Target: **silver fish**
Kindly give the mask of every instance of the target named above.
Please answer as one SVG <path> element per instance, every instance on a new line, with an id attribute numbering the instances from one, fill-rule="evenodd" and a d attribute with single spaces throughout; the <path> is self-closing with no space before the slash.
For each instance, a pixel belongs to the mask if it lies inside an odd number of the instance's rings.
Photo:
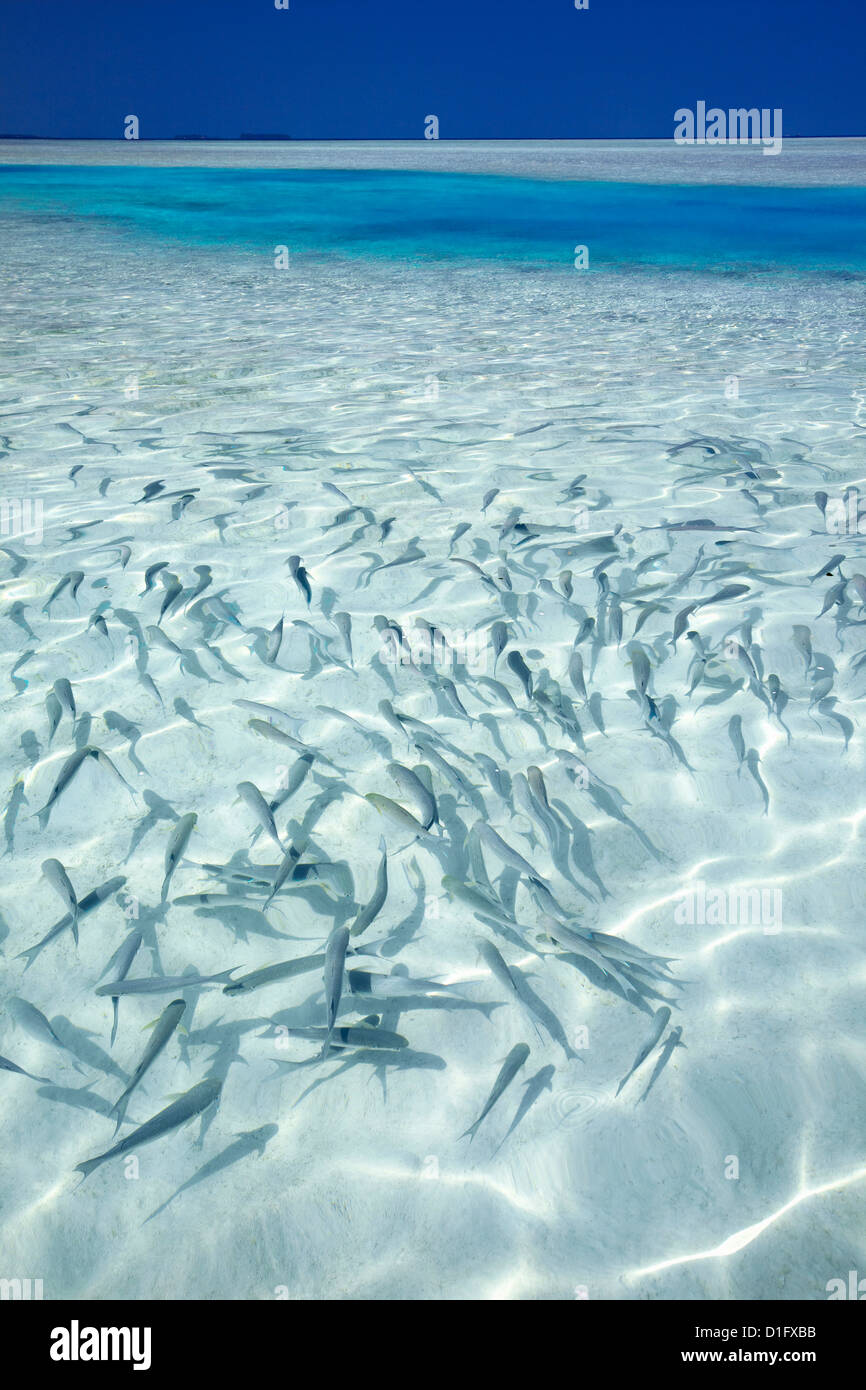
<path id="1" fill-rule="evenodd" d="M 308 574 L 301 562 L 300 556 L 293 555 L 288 557 L 287 564 L 291 574 L 308 607 L 310 606 L 312 597 Z"/>
<path id="2" fill-rule="evenodd" d="M 551 1063 L 542 1068 L 524 1084 L 525 1091 L 524 1096 L 505 1135 L 495 1151 L 497 1153 L 518 1126 L 528 1111 L 545 1089 L 552 1091 L 552 1084 L 556 1069 Z"/>
<path id="3" fill-rule="evenodd" d="M 70 911 L 72 918 L 71 926 L 75 943 L 78 944 L 78 927 L 79 905 L 75 891 L 67 873 L 61 862 L 54 858 L 44 860 L 41 867 L 43 874 L 51 885 L 58 893 Z"/>
<path id="4" fill-rule="evenodd" d="M 331 1047 L 357 1046 L 401 1049 L 408 1046 L 408 1040 L 401 1035 L 391 1031 L 373 1026 L 339 1026 L 327 1029 L 315 1026 L 301 1027 L 286 1027 L 284 1033 L 289 1036 L 322 1043 Z"/>
<path id="5" fill-rule="evenodd" d="M 59 678 L 54 682 L 53 691 L 64 711 L 69 714 L 70 718 L 74 721 L 76 717 L 76 707 L 72 688 L 68 678 Z"/>
<path id="6" fill-rule="evenodd" d="M 112 1107 L 112 1113 L 117 1115 L 115 1134 L 122 1123 L 129 1097 L 159 1054 L 167 1044 L 181 1020 L 186 1009 L 186 1002 L 182 999 L 175 999 L 167 1006 L 155 1025 L 153 1033 L 146 1049 L 128 1084 Z"/>
<path id="7" fill-rule="evenodd" d="M 302 853 L 302 848 L 292 844 L 284 854 L 283 860 L 278 869 L 271 891 L 264 904 L 262 910 L 266 911 L 277 894 L 294 872 Z"/>
<path id="8" fill-rule="evenodd" d="M 211 983 L 215 984 L 229 981 L 237 967 L 207 976 L 196 975 L 182 976 L 158 976 L 129 980 L 116 980 L 96 987 L 94 992 L 99 996 L 117 996 L 150 994 L 174 992 L 180 989 L 198 988 Z"/>
<path id="9" fill-rule="evenodd" d="M 504 841 L 490 825 L 479 819 L 472 828 L 477 838 L 504 863 L 524 874 L 529 878 L 546 886 L 542 878 L 534 867 L 514 849 Z"/>
<path id="10" fill-rule="evenodd" d="M 271 720 L 275 718 L 286 721 L 296 734 L 306 721 L 269 705 L 243 699 L 236 699 L 232 703 L 240 708 L 247 710 L 265 720 Z"/>
<path id="11" fill-rule="evenodd" d="M 266 660 L 271 665 L 275 664 L 281 647 L 283 636 L 283 618 L 281 617 L 268 635 L 266 646 Z"/>
<path id="12" fill-rule="evenodd" d="M 48 799 L 37 815 L 41 815 L 49 811 L 62 793 L 69 785 L 91 751 L 88 746 L 77 750 L 65 761 L 59 773 Z"/>
<path id="13" fill-rule="evenodd" d="M 847 582 L 844 578 L 830 587 L 827 591 L 822 609 L 817 616 L 820 617 L 827 613 L 832 606 L 840 605 L 844 601 Z"/>
<path id="14" fill-rule="evenodd" d="M 454 683 L 450 678 L 439 675 L 437 683 L 445 695 L 448 701 L 457 713 L 471 722 L 471 717 L 461 702 Z"/>
<path id="15" fill-rule="evenodd" d="M 213 1078 L 209 1078 L 198 1083 L 176 1100 L 107 1151 L 76 1166 L 76 1171 L 82 1172 L 84 1179 L 104 1162 L 115 1156 L 130 1152 L 169 1133 L 189 1120 L 202 1113 L 217 1101 L 221 1092 L 222 1082 Z"/>
<path id="16" fill-rule="evenodd" d="M 568 926 L 563 922 L 548 916 L 545 920 L 545 931 L 554 940 L 576 954 L 583 956 L 597 965 L 616 982 L 628 997 L 640 993 L 638 987 L 623 975 L 602 950 L 598 949 L 587 936 L 580 931 Z"/>
<path id="17" fill-rule="evenodd" d="M 322 969 L 325 963 L 325 953 L 319 953 L 302 957 L 265 967 L 233 980 L 222 989 L 225 994 L 245 993 L 270 984 Z"/>
<path id="18" fill-rule="evenodd" d="M 663 1046 L 659 1059 L 648 1084 L 638 1103 L 644 1101 L 650 1090 L 667 1063 L 675 1048 L 681 1046 L 685 1048 L 685 1044 L 681 1042 L 682 1027 L 677 1027 L 672 1030 Z"/>
<path id="19" fill-rule="evenodd" d="M 71 1055 L 76 1070 L 82 1071 L 72 1051 L 57 1035 L 45 1015 L 30 1002 L 18 996 L 13 996 L 8 1000 L 7 1009 L 15 1023 L 37 1040 L 57 1047 Z"/>
<path id="20" fill-rule="evenodd" d="M 861 573 L 855 573 L 848 582 L 850 587 L 857 594 L 861 607 L 866 606 L 866 577 Z"/>
<path id="21" fill-rule="evenodd" d="M 468 1133 L 471 1142 L 481 1124 L 530 1055 L 530 1048 L 524 1043 L 518 1043 L 511 1049 L 502 1066 L 487 1100 L 477 1120 L 460 1137 L 465 1137 Z"/>
<path id="22" fill-rule="evenodd" d="M 281 854 L 285 854 L 286 850 L 280 839 L 273 816 L 266 800 L 254 783 L 246 781 L 238 784 L 236 789 L 239 795 L 256 818 L 259 824 L 275 843 Z"/>
<path id="23" fill-rule="evenodd" d="M 79 919 L 97 907 L 110 896 L 120 890 L 126 882 L 125 876 L 116 876 L 84 896 L 79 902 Z M 29 967 L 45 947 L 71 926 L 71 914 L 66 914 L 35 946 L 20 953 L 18 958 L 26 958 L 28 963 L 25 969 Z"/>
<path id="24" fill-rule="evenodd" d="M 441 756 L 433 745 L 428 739 L 428 735 L 424 734 L 415 740 L 415 747 L 433 766 L 450 785 L 481 811 L 485 810 L 484 803 L 480 799 L 476 790 L 456 767 L 452 766 L 446 759 Z"/>
<path id="25" fill-rule="evenodd" d="M 651 670 L 649 660 L 643 647 L 636 643 L 629 643 L 628 654 L 631 661 L 634 676 L 635 688 L 641 696 L 646 694 L 650 678 Z"/>
<path id="26" fill-rule="evenodd" d="M 414 995 L 431 996 L 450 993 L 449 988 L 434 981 L 399 975 L 384 975 L 358 969 L 348 971 L 348 983 L 353 994 L 383 998 L 403 998 Z"/>
<path id="27" fill-rule="evenodd" d="M 686 630 L 689 624 L 690 615 L 700 606 L 698 601 L 694 601 L 678 612 L 675 618 L 674 626 L 671 641 L 671 645 L 675 648 L 679 638 Z"/>
<path id="28" fill-rule="evenodd" d="M 38 1082 L 50 1085 L 53 1084 L 48 1078 L 37 1076 L 27 1071 L 0 1054 L 0 1069 L 23 1075 Z"/>
<path id="29" fill-rule="evenodd" d="M 85 747 L 85 751 L 96 760 L 99 766 L 108 771 L 118 780 L 132 793 L 132 789 L 127 781 L 122 775 L 112 761 L 110 757 L 99 748 L 95 746 L 89 745 Z"/>
<path id="30" fill-rule="evenodd" d="M 396 762 L 390 762 L 387 767 L 388 772 L 404 795 L 415 803 L 415 807 L 424 829 L 428 830 L 437 818 L 436 802 L 432 794 L 415 772 Z"/>
<path id="31" fill-rule="evenodd" d="M 58 727 L 62 716 L 62 707 L 59 700 L 53 690 L 46 693 L 45 702 L 49 725 L 49 746 Z"/>
<path id="32" fill-rule="evenodd" d="M 470 906 L 474 912 L 489 915 L 501 921 L 511 921 L 512 919 L 500 901 L 490 894 L 479 883 L 464 882 L 454 876 L 446 875 L 441 880 L 443 889 L 450 895 Z"/>
<path id="33" fill-rule="evenodd" d="M 387 860 L 387 847 L 384 838 L 380 838 L 379 845 L 381 856 L 376 883 L 373 894 L 369 902 L 360 909 L 350 930 L 350 935 L 354 937 L 362 933 L 373 921 L 381 910 L 386 900 L 388 889 Z"/>
<path id="34" fill-rule="evenodd" d="M 158 647 L 168 652 L 179 659 L 182 659 L 183 653 L 180 647 L 174 642 L 158 627 L 154 625 L 148 625 L 145 630 L 147 636 L 154 647 Z"/>
<path id="35" fill-rule="evenodd" d="M 326 1010 L 327 1030 L 324 1042 L 323 1055 L 327 1054 L 330 1038 L 335 1022 L 344 986 L 345 962 L 350 933 L 348 927 L 343 926 L 334 928 L 330 935 L 326 946 L 324 972 L 323 971 Z"/>
<path id="36" fill-rule="evenodd" d="M 845 555 L 840 553 L 832 556 L 810 577 L 809 582 L 812 583 L 817 579 L 821 577 L 830 577 L 846 559 Z"/>
<path id="37" fill-rule="evenodd" d="M 408 735 L 404 726 L 402 719 L 395 710 L 390 701 L 386 699 L 381 699 L 378 704 L 378 709 L 383 718 L 388 724 L 390 728 L 400 735 L 407 737 L 408 743 Z"/>
<path id="38" fill-rule="evenodd" d="M 412 833 L 415 838 L 429 839 L 433 838 L 415 817 L 402 806 L 386 796 L 374 793 L 367 793 L 364 798 L 382 814 L 386 816 L 402 828 Z"/>
<path id="39" fill-rule="evenodd" d="M 115 979 L 121 981 L 126 978 L 143 939 L 141 932 L 133 930 L 113 955 L 101 975 L 115 971 Z M 119 997 L 115 995 L 112 999 L 113 1015 L 112 1028 L 110 1038 L 110 1047 L 113 1047 L 116 1038 L 119 1015 Z"/>
<path id="40" fill-rule="evenodd" d="M 541 769 L 534 765 L 529 765 L 526 775 L 528 783 L 533 795 L 540 805 L 542 809 L 555 819 L 554 813 L 550 805 L 546 786 Z"/>
<path id="41" fill-rule="evenodd" d="M 164 863 L 165 873 L 161 891 L 161 903 L 166 902 L 168 890 L 172 877 L 181 859 L 197 821 L 197 813 L 190 812 L 183 816 L 177 823 L 172 833 L 166 850 Z"/>
<path id="42" fill-rule="evenodd" d="M 657 1045 L 671 1017 L 671 1010 L 667 1007 L 661 1007 L 656 1011 L 653 1021 L 653 1029 L 650 1036 L 640 1049 L 632 1065 L 620 1082 L 617 1088 L 616 1095 L 620 1093 L 628 1080 L 647 1058 Z"/>
<path id="43" fill-rule="evenodd" d="M 296 738 L 280 729 L 275 725 L 259 718 L 254 718 L 247 721 L 250 728 L 259 735 L 284 746 L 289 746 L 299 752 L 307 751 L 304 744 Z"/>
<path id="44" fill-rule="evenodd" d="M 495 946 L 485 938 L 475 937 L 475 944 L 480 956 L 496 979 L 519 998 L 518 986 L 505 960 Z"/>
<path id="45" fill-rule="evenodd" d="M 697 607 L 704 607 L 733 598 L 742 596 L 750 592 L 748 585 L 742 584 L 730 584 L 725 586 L 709 597 L 699 601 Z"/>
<path id="46" fill-rule="evenodd" d="M 269 806 L 271 813 L 281 807 L 290 799 L 303 783 L 315 762 L 315 755 L 311 753 L 305 753 L 300 756 L 288 771 L 283 784 Z"/>

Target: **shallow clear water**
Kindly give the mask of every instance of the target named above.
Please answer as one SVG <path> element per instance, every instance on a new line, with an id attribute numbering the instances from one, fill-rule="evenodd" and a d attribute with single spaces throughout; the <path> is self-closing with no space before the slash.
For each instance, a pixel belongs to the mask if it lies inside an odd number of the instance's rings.
<path id="1" fill-rule="evenodd" d="M 866 188 L 843 186 L 821 188 L 731 187 L 594 182 L 556 182 L 466 174 L 353 170 L 90 168 L 9 165 L 3 172 L 4 204 L 51 220 L 85 216 L 136 235 L 210 247 L 231 245 L 259 249 L 283 244 L 293 251 L 323 254 L 500 259 L 573 266 L 575 244 L 588 247 L 590 265 L 651 265 L 742 269 L 753 267 L 863 271 L 866 267 Z"/>
<path id="2" fill-rule="evenodd" d="M 8 168 L 0 176 L 4 319 L 2 366 L 4 727 L 2 754 L 7 813 L 2 900 L 3 1004 L 21 996 L 40 1009 L 71 1053 L 33 1036 L 3 1007 L 0 1053 L 61 1089 L 0 1071 L 2 1276 L 43 1278 L 46 1297 L 611 1298 L 826 1298 L 826 1282 L 856 1267 L 863 1240 L 862 823 L 862 590 L 825 574 L 835 554 L 848 581 L 863 570 L 863 189 L 669 189 L 386 173 L 368 176 Z M 317 1056 L 317 1044 L 270 1028 L 321 1027 L 326 1013 L 321 971 L 234 996 L 213 985 L 185 991 L 187 1018 L 131 1096 L 126 1134 L 209 1074 L 224 1081 L 217 1110 L 138 1150 L 138 1176 L 116 1157 L 79 1184 L 75 1166 L 113 1143 L 107 1114 L 174 993 L 122 999 L 113 1049 L 111 1001 L 93 990 L 129 929 L 144 934 L 131 977 L 256 968 L 314 952 L 373 895 L 382 834 L 388 843 L 388 898 L 366 933 L 365 969 L 446 983 L 451 992 L 369 998 L 343 990 L 339 1025 L 377 1015 L 408 1047 Z M 277 706 L 320 757 L 275 821 L 285 844 L 303 828 L 312 875 L 261 912 L 279 853 L 235 790 L 249 780 L 274 799 L 299 753 L 256 734 L 237 698 Z M 468 833 L 480 819 L 534 866 L 573 931 L 597 930 L 670 962 L 671 981 L 557 947 L 537 891 Z M 431 843 L 382 817 L 366 793 L 405 800 L 386 768 L 427 764 L 443 830 Z M 39 867 L 50 855 L 65 865 L 79 897 L 122 873 L 124 890 L 27 959 L 65 909 Z M 666 995 L 682 1038 L 648 1091 L 659 1049 L 616 1095 Z M 76 742 L 104 749 L 132 790 L 88 758 L 43 825 L 37 816 Z M 380 709 L 382 699 L 435 732 L 432 748 L 466 779 L 461 790 Z M 479 1116 L 506 1055 L 524 1041 L 531 1054 L 471 1140 L 459 1137 Z M 160 622 L 184 663 L 153 634 L 167 588 L 143 575 L 161 560 L 188 590 Z M 160 905 L 172 820 L 192 811 L 199 819 Z M 478 952 L 479 935 L 494 943 L 537 1009 L 515 1000 Z M 46 696 L 59 678 L 71 680 L 77 713 L 50 735 Z M 538 766 L 556 819 L 527 808 L 514 781 Z M 436 625 L 462 661 L 427 663 L 416 620 Z M 390 665 L 378 614 L 408 634 L 415 664 Z M 444 877 L 501 892 L 502 913 L 480 914 Z M 196 566 L 208 566 L 228 609 L 195 607 Z M 587 701 L 568 677 L 573 641 L 589 616 L 598 624 L 581 642 Z M 14 500 L 43 505 L 41 534 L 15 535 Z M 203 907 L 172 900 L 229 886 L 250 901 Z M 295 554 L 311 576 L 309 608 L 285 564 Z M 146 1225 L 147 1216 L 228 1149 L 226 1157 Z M 531 697 L 506 660 L 516 647 L 533 674 Z M 676 615 L 738 583 L 748 590 L 692 608 L 674 645 Z M 505 620 L 512 641 L 495 666 L 490 631 Z M 732 894 L 755 891 L 746 921 L 731 922 Z M 44 606 L 61 576 L 78 569 L 81 585 Z M 650 705 L 641 700 L 638 642 L 650 664 Z M 138 726 L 135 761 L 111 711 Z M 352 663 L 332 615 L 352 615 Z M 708 518 L 728 531 L 657 529 Z M 282 615 L 284 639 L 271 662 L 266 639 Z M 590 245 L 589 271 L 571 268 L 576 243 Z M 793 642 L 793 625 L 809 627 L 811 659 Z"/>

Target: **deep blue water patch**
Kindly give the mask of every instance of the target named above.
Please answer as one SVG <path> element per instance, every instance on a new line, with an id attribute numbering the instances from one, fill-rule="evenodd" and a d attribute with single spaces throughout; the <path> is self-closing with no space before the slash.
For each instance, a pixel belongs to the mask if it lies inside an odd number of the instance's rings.
<path id="1" fill-rule="evenodd" d="M 274 247 L 287 246 L 291 252 L 405 258 L 462 258 L 572 266 L 577 245 L 589 248 L 589 266 L 656 266 L 725 271 L 759 269 L 863 273 L 866 269 L 866 189 L 847 187 L 810 188 L 625 184 L 605 182 L 559 182 L 485 176 L 413 172 L 261 170 L 52 166 L 0 166 L 0 213 L 7 217 L 93 219 L 145 237 L 200 246 L 246 248 L 272 255 Z"/>

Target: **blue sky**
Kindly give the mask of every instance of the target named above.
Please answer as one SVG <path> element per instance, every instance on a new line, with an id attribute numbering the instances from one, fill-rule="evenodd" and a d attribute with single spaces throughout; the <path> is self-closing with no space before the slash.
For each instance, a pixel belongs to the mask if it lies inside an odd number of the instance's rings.
<path id="1" fill-rule="evenodd" d="M 124 116 L 137 114 L 142 139 L 192 134 L 230 138 L 246 133 L 285 133 L 297 139 L 422 139 L 426 115 L 438 115 L 441 138 L 622 138 L 672 135 L 674 110 L 704 99 L 709 106 L 783 108 L 785 136 L 866 134 L 864 61 L 866 30 L 863 0 L 744 0 L 686 5 L 648 0 L 589 0 L 589 9 L 578 12 L 571 0 L 292 0 L 286 12 L 269 0 L 0 0 L 0 132 L 59 137 L 122 137 Z"/>

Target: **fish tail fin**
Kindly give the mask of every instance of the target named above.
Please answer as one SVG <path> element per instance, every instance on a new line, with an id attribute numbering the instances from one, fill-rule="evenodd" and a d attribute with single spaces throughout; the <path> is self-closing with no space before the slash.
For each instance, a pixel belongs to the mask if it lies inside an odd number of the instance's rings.
<path id="1" fill-rule="evenodd" d="M 113 1104 L 107 1115 L 116 1117 L 115 1136 L 123 1122 L 128 1100 L 128 1092 L 124 1091 Z M 87 1083 L 89 1085 L 94 1083 Z"/>
<path id="2" fill-rule="evenodd" d="M 102 1156 L 97 1156 L 80 1164 L 75 1167 L 74 1171 L 82 1173 L 82 1182 L 99 1166 L 102 1161 Z"/>
<path id="3" fill-rule="evenodd" d="M 503 1006 L 502 1000 L 489 1003 L 480 1004 L 476 1005 L 478 1009 L 489 1022 L 494 1011 L 498 1008 Z"/>

